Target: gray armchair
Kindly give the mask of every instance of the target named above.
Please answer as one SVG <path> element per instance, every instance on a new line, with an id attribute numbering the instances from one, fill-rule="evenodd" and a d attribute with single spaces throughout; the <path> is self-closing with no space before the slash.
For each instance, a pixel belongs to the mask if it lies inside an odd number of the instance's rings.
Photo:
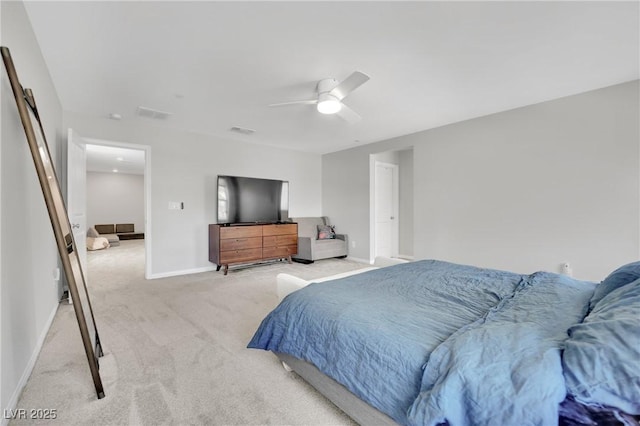
<path id="1" fill-rule="evenodd" d="M 292 221 L 298 223 L 298 253 L 291 257 L 295 260 L 304 263 L 311 263 L 316 260 L 334 257 L 346 257 L 348 253 L 348 238 L 346 234 L 336 234 L 336 239 L 330 239 L 318 240 L 318 225 L 330 225 L 328 217 L 302 217 L 300 218 L 291 218 Z"/>

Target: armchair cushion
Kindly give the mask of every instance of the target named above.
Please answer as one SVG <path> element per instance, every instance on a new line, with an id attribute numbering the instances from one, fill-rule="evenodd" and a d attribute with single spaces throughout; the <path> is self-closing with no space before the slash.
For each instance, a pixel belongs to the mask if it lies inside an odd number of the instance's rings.
<path id="1" fill-rule="evenodd" d="M 326 217 L 306 217 L 302 218 L 292 218 L 292 221 L 298 223 L 298 233 L 299 237 L 306 237 L 310 238 L 314 240 L 317 239 L 318 233 L 318 226 L 321 226 L 329 224 L 325 221 Z"/>

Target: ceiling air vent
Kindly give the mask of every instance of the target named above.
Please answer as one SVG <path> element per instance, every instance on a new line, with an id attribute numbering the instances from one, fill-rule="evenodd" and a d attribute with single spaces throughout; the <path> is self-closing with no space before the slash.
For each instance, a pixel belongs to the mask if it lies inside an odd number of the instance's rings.
<path id="1" fill-rule="evenodd" d="M 146 107 L 139 106 L 137 109 L 137 115 L 148 118 L 159 120 L 166 120 L 173 114 L 168 112 L 158 110 Z"/>
<path id="2" fill-rule="evenodd" d="M 237 127 L 239 126 L 234 126 L 230 128 L 230 131 L 246 135 L 250 135 L 256 132 L 255 131 L 255 130 L 247 128 Z"/>

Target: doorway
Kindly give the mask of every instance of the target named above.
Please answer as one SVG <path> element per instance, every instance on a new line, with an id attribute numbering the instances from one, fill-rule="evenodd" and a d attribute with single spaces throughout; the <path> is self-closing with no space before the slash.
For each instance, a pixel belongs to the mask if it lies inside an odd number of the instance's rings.
<path id="1" fill-rule="evenodd" d="M 151 240 L 150 195 L 151 181 L 150 177 L 151 155 L 151 146 L 118 142 L 82 137 L 69 128 L 67 164 L 67 197 L 70 206 L 76 206 L 69 213 L 70 217 L 79 218 L 84 217 L 84 223 L 77 221 L 77 229 L 84 234 L 87 228 L 95 223 L 87 223 L 87 219 L 91 222 L 92 218 L 87 213 L 92 209 L 87 207 L 88 191 L 87 182 L 89 173 L 94 173 L 106 176 L 110 174 L 128 175 L 132 178 L 136 175 L 142 179 L 143 205 L 141 214 L 130 214 L 131 220 L 113 221 L 117 223 L 135 223 L 136 232 L 144 232 L 144 275 L 148 280 L 151 275 Z M 91 197 L 98 195 L 92 193 Z"/>
<path id="2" fill-rule="evenodd" d="M 374 210 L 374 258 L 378 256 L 393 257 L 398 257 L 399 236 L 399 166 L 396 164 L 387 163 L 375 160 Z"/>
<path id="3" fill-rule="evenodd" d="M 413 172 L 414 168 L 413 159 L 413 146 L 400 150 L 382 152 L 370 155 L 370 240 L 369 249 L 371 262 L 378 256 L 396 257 L 413 261 L 414 229 L 413 201 L 414 197 Z"/>

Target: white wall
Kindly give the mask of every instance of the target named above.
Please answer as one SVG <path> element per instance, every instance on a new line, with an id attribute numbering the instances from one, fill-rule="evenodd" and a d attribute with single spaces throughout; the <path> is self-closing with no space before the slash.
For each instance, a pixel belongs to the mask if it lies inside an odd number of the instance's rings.
<path id="1" fill-rule="evenodd" d="M 400 207 L 399 212 L 399 252 L 400 256 L 413 257 L 414 252 L 414 168 L 413 149 L 399 151 L 399 163 L 400 167 L 399 172 L 400 191 L 399 198 Z"/>
<path id="2" fill-rule="evenodd" d="M 208 224 L 216 221 L 217 174 L 225 174 L 286 180 L 290 181 L 290 216 L 319 216 L 321 212 L 321 159 L 320 155 L 281 149 L 180 131 L 172 131 L 141 119 L 124 119 L 120 121 L 85 116 L 77 113 L 64 112 L 65 127 L 71 127 L 87 138 L 146 145 L 151 147 L 150 163 L 151 167 L 151 224 L 152 277 L 208 270 L 214 266 L 208 261 Z M 168 202 L 184 202 L 185 210 L 168 210 Z"/>
<path id="3" fill-rule="evenodd" d="M 639 85 L 636 81 L 471 120 L 323 156 L 322 167 L 323 211 L 358 243 L 351 255 L 367 259 L 369 252 L 369 156 L 373 153 L 414 147 L 414 253 L 416 258 L 433 258 L 528 273 L 538 270 L 558 271 L 560 262 L 569 261 L 577 278 L 600 280 L 615 267 L 638 258 L 640 250 Z"/>
<path id="4" fill-rule="evenodd" d="M 144 175 L 117 173 L 87 172 L 87 226 L 90 227 L 96 224 L 108 224 L 133 223 L 136 232 L 144 232 Z"/>
<path id="5" fill-rule="evenodd" d="M 1 236 L 0 283 L 0 349 L 0 405 L 3 410 L 13 408 L 31 370 L 58 304 L 59 284 L 53 278 L 54 269 L 58 268 L 58 257 L 53 233 L 42 194 L 4 66 L 0 73 L 1 106 L 0 181 L 0 232 Z M 2 1 L 0 5 L 2 44 L 10 49 L 22 85 L 33 90 L 41 115 L 50 150 L 58 172 L 60 168 L 60 146 L 62 139 L 62 109 L 22 3 Z"/>

